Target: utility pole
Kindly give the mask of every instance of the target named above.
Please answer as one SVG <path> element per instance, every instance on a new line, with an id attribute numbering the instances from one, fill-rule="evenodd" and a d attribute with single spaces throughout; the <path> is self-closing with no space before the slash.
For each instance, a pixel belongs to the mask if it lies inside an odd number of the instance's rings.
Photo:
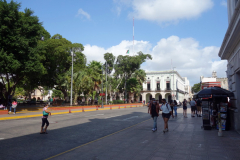
<path id="1" fill-rule="evenodd" d="M 71 95 L 70 99 L 71 97 L 70 102 L 71 107 L 72 105 L 72 93 L 73 85 L 72 87 L 73 83 L 72 85 L 73 81 L 73 52 L 71 52 L 72 56 L 72 65 L 71 78 Z"/>
<path id="2" fill-rule="evenodd" d="M 126 98 L 127 94 L 126 83 L 126 73 L 125 76 L 125 81 L 124 87 L 125 89 L 124 96 L 125 104 L 126 102 L 127 96 Z"/>
<path id="3" fill-rule="evenodd" d="M 103 68 L 104 68 L 102 64 L 102 80 L 101 89 L 102 87 L 101 91 L 102 93 L 101 94 L 102 100 L 102 104 L 101 108 L 104 108 L 103 103 Z"/>
<path id="4" fill-rule="evenodd" d="M 106 63 L 106 96 L 105 94 L 106 102 L 106 106 L 107 104 L 107 60 Z"/>

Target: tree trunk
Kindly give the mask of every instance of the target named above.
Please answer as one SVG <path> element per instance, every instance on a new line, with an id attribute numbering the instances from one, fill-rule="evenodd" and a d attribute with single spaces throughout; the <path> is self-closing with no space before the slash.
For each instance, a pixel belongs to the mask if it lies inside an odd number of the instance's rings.
<path id="1" fill-rule="evenodd" d="M 78 96 L 78 94 L 74 94 L 74 99 L 75 105 L 77 103 L 78 105 L 78 100 L 77 102 L 78 98 L 77 100 Z"/>
<path id="2" fill-rule="evenodd" d="M 67 91 L 63 89 L 61 90 L 64 95 L 64 100 L 67 96 L 68 97 Z"/>

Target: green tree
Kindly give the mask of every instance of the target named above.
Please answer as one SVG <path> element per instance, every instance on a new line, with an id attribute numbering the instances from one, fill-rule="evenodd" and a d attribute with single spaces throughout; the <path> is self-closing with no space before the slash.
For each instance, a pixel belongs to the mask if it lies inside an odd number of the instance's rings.
<path id="1" fill-rule="evenodd" d="M 139 69 L 135 71 L 132 77 L 135 78 L 137 78 L 135 79 L 139 82 L 138 83 L 142 85 L 146 80 L 146 74 L 145 70 Z"/>
<path id="2" fill-rule="evenodd" d="M 40 81 L 42 85 L 47 86 L 52 88 L 53 86 L 56 90 L 60 90 L 64 95 L 64 97 L 68 97 L 69 84 L 71 81 L 71 71 L 72 57 L 71 53 L 73 53 L 74 73 L 75 73 L 82 69 L 86 66 L 86 58 L 84 54 L 81 52 L 85 49 L 84 48 L 82 44 L 76 43 L 72 44 L 71 42 L 64 38 L 59 34 L 56 34 L 49 39 L 42 43 L 40 44 L 44 46 L 42 47 L 42 51 L 45 56 L 44 66 L 47 68 L 47 73 L 42 77 Z"/>
<path id="3" fill-rule="evenodd" d="M 139 70 L 142 63 L 149 59 L 152 59 L 151 55 L 147 54 L 143 54 L 142 52 L 138 52 L 138 55 L 134 56 L 123 56 L 121 55 L 117 57 L 116 64 L 114 66 L 115 71 L 114 75 L 116 78 L 120 78 L 122 80 L 119 83 L 123 83 L 122 82 L 123 77 L 125 80 L 124 89 L 126 95 L 127 90 L 126 87 L 126 83 L 129 78 L 131 78 L 131 77 L 135 71 Z"/>
<path id="4" fill-rule="evenodd" d="M 125 56 L 119 55 L 117 58 L 117 59 L 116 63 L 114 67 L 115 71 L 115 76 L 124 75 L 125 75 L 127 79 L 131 77 L 131 76 L 136 70 L 140 69 L 142 63 L 149 59 L 152 59 L 151 55 L 147 54 L 143 54 L 142 52 L 138 52 L 138 55 L 134 56 Z"/>
<path id="5" fill-rule="evenodd" d="M 63 94 L 61 91 L 55 89 L 51 90 L 53 91 L 52 96 L 52 97 L 56 97 L 63 98 L 64 95 Z"/>
<path id="6" fill-rule="evenodd" d="M 105 87 L 105 91 L 107 88 L 107 94 L 110 96 L 111 95 L 112 85 L 111 83 L 112 81 L 108 75 L 111 74 L 114 68 L 114 64 L 115 60 L 116 57 L 111 53 L 105 53 L 104 56 L 104 58 L 106 62 L 104 65 L 105 67 L 105 72 L 107 79 L 105 82 L 104 89 Z"/>
<path id="7" fill-rule="evenodd" d="M 107 63 L 104 64 L 104 65 L 106 69 L 106 64 L 107 66 L 107 74 L 111 74 L 111 73 L 113 70 L 115 59 L 116 57 L 111 53 L 105 53 L 104 56 L 104 58 Z"/>
<path id="8" fill-rule="evenodd" d="M 1 80 L 0 85 L 0 96 L 5 100 L 5 104 L 8 96 L 13 94 L 17 86 L 23 79 L 27 79 L 31 77 L 40 77 L 46 73 L 46 69 L 41 62 L 44 58 L 38 51 L 38 42 L 40 41 L 43 34 L 47 34 L 47 31 L 43 32 L 43 28 L 41 23 L 39 21 L 38 17 L 33 15 L 33 11 L 29 9 L 25 9 L 24 12 L 19 12 L 20 4 L 12 1 L 8 4 L 6 0 L 0 0 L 0 63 L 0 76 Z"/>
<path id="9" fill-rule="evenodd" d="M 192 91 L 195 93 L 199 92 L 201 89 L 201 84 L 199 83 L 195 84 L 194 84 L 192 88 Z"/>

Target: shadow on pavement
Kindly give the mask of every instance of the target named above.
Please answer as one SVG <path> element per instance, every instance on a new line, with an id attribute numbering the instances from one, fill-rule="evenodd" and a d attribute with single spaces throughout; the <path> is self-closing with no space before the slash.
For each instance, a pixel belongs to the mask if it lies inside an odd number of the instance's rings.
<path id="1" fill-rule="evenodd" d="M 39 134 L 41 118 L 35 118 L 40 120 L 35 124 L 39 126 L 39 130 L 36 130 L 36 133 L 0 141 L 0 159 L 9 159 L 7 160 L 16 159 L 44 159 L 55 155 L 65 151 L 100 138 L 118 131 L 141 122 L 145 120 L 149 119 L 149 115 L 145 113 L 139 112 L 135 112 L 122 116 L 114 117 L 106 119 L 102 119 L 96 118 L 89 119 L 89 122 L 84 123 L 67 127 L 51 130 L 51 125 L 55 125 L 50 123 L 48 134 Z M 79 118 L 72 116 L 74 120 L 78 121 Z M 11 132 L 18 132 L 13 127 Z M 131 117 L 135 117 L 137 116 L 140 118 L 128 118 Z M 27 121 L 31 119 L 25 119 Z M 61 121 L 58 122 L 61 123 Z M 1 132 L 5 131 L 0 131 Z"/>

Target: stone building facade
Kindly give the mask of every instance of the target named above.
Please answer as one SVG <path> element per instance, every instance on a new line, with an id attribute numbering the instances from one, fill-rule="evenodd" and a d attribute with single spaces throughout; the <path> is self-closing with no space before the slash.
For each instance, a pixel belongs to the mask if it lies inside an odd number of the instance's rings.
<path id="1" fill-rule="evenodd" d="M 231 125 L 235 130 L 240 131 L 240 111 L 239 113 L 240 107 L 240 1 L 238 0 L 228 0 L 227 4 L 228 10 L 228 20 L 229 24 L 218 55 L 222 60 L 226 60 L 228 61 L 227 68 L 227 74 L 228 80 L 229 90 L 233 92 L 235 97 L 234 98 L 230 98 L 230 102 L 232 106 L 231 113 Z"/>
<path id="2" fill-rule="evenodd" d="M 168 70 L 170 71 L 162 71 L 146 72 L 146 83 L 143 83 L 142 100 L 143 101 L 147 102 L 153 98 L 157 100 L 161 101 L 161 99 L 165 99 L 169 102 L 171 100 L 177 100 L 182 101 L 191 97 L 191 89 L 189 81 L 186 77 L 181 77 L 179 73 L 178 72 L 173 70 Z"/>
<path id="3" fill-rule="evenodd" d="M 208 77 L 200 76 L 200 80 L 201 84 L 205 82 L 219 82 L 221 83 L 221 87 L 227 90 L 229 90 L 228 83 L 228 78 L 225 77 L 221 78 L 217 77 L 217 72 L 215 71 L 212 72 L 212 77 Z"/>

